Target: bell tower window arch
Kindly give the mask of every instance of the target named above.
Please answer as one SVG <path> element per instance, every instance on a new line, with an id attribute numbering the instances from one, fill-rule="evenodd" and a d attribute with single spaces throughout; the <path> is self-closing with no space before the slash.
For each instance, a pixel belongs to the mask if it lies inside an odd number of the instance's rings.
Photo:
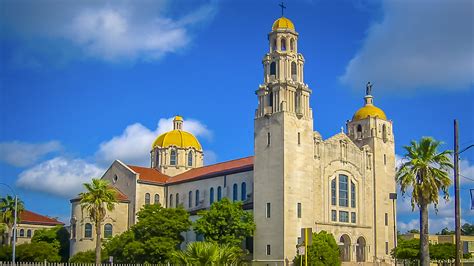
<path id="1" fill-rule="evenodd" d="M 286 40 L 285 38 L 281 38 L 281 51 L 286 51 L 287 49 L 286 44 Z"/>

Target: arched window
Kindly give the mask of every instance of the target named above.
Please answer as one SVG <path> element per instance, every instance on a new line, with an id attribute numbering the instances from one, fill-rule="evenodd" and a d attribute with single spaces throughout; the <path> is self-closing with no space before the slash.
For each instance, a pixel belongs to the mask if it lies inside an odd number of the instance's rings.
<path id="1" fill-rule="evenodd" d="M 87 238 L 92 238 L 92 224 L 88 223 L 85 224 L 84 237 Z"/>
<path id="2" fill-rule="evenodd" d="M 331 180 L 331 205 L 335 206 L 337 201 L 336 190 L 336 178 L 335 178 Z"/>
<path id="3" fill-rule="evenodd" d="M 247 199 L 246 184 L 244 181 L 241 185 L 241 200 L 244 201 Z"/>
<path id="4" fill-rule="evenodd" d="M 348 207 L 348 177 L 344 175 L 339 175 L 339 206 L 346 207 Z"/>
<path id="5" fill-rule="evenodd" d="M 211 187 L 210 190 L 210 205 L 212 205 L 214 201 L 214 188 Z"/>
<path id="6" fill-rule="evenodd" d="M 287 39 L 283 38 L 281 40 L 281 51 L 286 51 L 286 40 Z"/>
<path id="7" fill-rule="evenodd" d="M 238 199 L 238 186 L 239 185 L 235 184 L 233 186 L 233 201 L 237 201 Z"/>
<path id="8" fill-rule="evenodd" d="M 147 193 L 145 195 L 145 205 L 149 205 L 150 203 L 150 195 L 151 194 Z"/>
<path id="9" fill-rule="evenodd" d="M 218 186 L 217 191 L 217 199 L 219 202 L 222 198 L 222 190 L 221 186 Z"/>
<path id="10" fill-rule="evenodd" d="M 172 149 L 170 153 L 170 165 L 176 165 L 177 161 L 177 157 L 176 150 Z"/>
<path id="11" fill-rule="evenodd" d="M 292 62 L 291 65 L 291 74 L 292 80 L 296 81 L 297 79 L 297 64 L 294 62 Z"/>
<path id="12" fill-rule="evenodd" d="M 272 107 L 273 105 L 273 92 L 270 92 L 268 95 L 268 105 Z"/>
<path id="13" fill-rule="evenodd" d="M 198 206 L 199 204 L 200 199 L 199 190 L 196 190 L 195 193 L 195 206 Z"/>
<path id="14" fill-rule="evenodd" d="M 362 138 L 362 126 L 359 124 L 357 127 L 357 137 L 358 139 Z"/>
<path id="15" fill-rule="evenodd" d="M 24 237 L 25 236 L 25 232 L 24 229 L 20 229 L 19 236 L 20 237 Z"/>
<path id="16" fill-rule="evenodd" d="M 173 196 L 171 193 L 169 201 L 169 207 L 173 207 Z"/>
<path id="17" fill-rule="evenodd" d="M 108 238 L 112 237 L 113 229 L 113 228 L 112 224 L 108 223 L 104 225 L 104 237 L 107 238 Z"/>
<path id="18" fill-rule="evenodd" d="M 273 41 L 272 51 L 278 50 L 277 49 L 277 42 L 275 38 Z"/>
<path id="19" fill-rule="evenodd" d="M 294 40 L 292 37 L 290 40 L 290 50 L 293 51 L 294 51 Z"/>
<path id="20" fill-rule="evenodd" d="M 354 208 L 356 207 L 356 188 L 355 184 L 351 181 L 351 207 Z"/>
<path id="21" fill-rule="evenodd" d="M 31 238 L 32 236 L 31 232 L 32 234 L 32 232 L 29 228 L 27 231 L 27 238 Z"/>
<path id="22" fill-rule="evenodd" d="M 191 150 L 188 154 L 188 166 L 190 166 L 190 168 L 193 164 L 193 154 Z"/>
<path id="23" fill-rule="evenodd" d="M 300 106 L 300 101 L 301 97 L 299 92 L 295 92 L 295 112 L 297 113 L 301 113 L 300 107 L 301 105 Z"/>
<path id="24" fill-rule="evenodd" d="M 71 233 L 71 237 L 72 239 L 76 239 L 76 227 L 77 229 L 76 224 L 75 220 L 72 224 Z"/>
<path id="25" fill-rule="evenodd" d="M 160 202 L 160 198 L 159 194 L 155 194 L 154 197 L 154 204 L 159 204 Z"/>
<path id="26" fill-rule="evenodd" d="M 175 207 L 178 207 L 179 205 L 179 193 L 176 193 L 176 203 Z"/>
<path id="27" fill-rule="evenodd" d="M 188 196 L 188 205 L 190 209 L 193 205 L 192 204 L 192 191 L 189 191 Z"/>
<path id="28" fill-rule="evenodd" d="M 270 65 L 270 75 L 276 75 L 276 63 L 274 62 L 273 61 Z"/>

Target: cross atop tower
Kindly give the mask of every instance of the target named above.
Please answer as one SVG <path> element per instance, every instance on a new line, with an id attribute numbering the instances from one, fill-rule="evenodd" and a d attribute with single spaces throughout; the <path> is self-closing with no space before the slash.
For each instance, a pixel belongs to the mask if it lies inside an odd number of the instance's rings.
<path id="1" fill-rule="evenodd" d="M 284 10 L 286 7 L 284 4 L 284 2 L 282 2 L 278 5 L 281 7 L 282 16 L 281 14 L 282 18 L 284 15 Z"/>

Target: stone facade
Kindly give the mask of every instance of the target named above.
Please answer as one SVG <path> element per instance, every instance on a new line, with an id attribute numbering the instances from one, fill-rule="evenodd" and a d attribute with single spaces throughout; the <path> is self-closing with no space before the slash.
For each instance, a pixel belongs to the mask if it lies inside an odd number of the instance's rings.
<path id="1" fill-rule="evenodd" d="M 182 132 L 182 117 L 176 117 L 174 131 L 182 134 L 174 140 L 163 141 L 163 135 L 157 138 L 151 150 L 151 168 L 131 166 L 115 161 L 102 178 L 111 181 L 128 199 L 110 216 L 114 227 L 113 234 L 123 232 L 136 222 L 136 212 L 145 204 L 160 203 L 163 207 L 171 208 L 181 204 L 190 212 L 194 221 L 198 210 L 209 208 L 211 203 L 225 197 L 235 200 L 242 200 L 246 209 L 253 211 L 256 228 L 253 244 L 246 243 L 252 254 L 255 263 L 278 265 L 291 264 L 296 252 L 296 247 L 301 241 L 301 228 L 311 228 L 314 233 L 323 230 L 332 233 L 340 247 L 342 260 L 346 262 L 391 263 L 390 251 L 394 246 L 396 207 L 391 195 L 396 192 L 395 181 L 395 162 L 393 124 L 386 117 L 382 110 L 373 105 L 373 97 L 369 94 L 364 97 L 365 104 L 346 125 L 342 132 L 325 139 L 314 129 L 313 113 L 310 102 L 312 91 L 304 81 L 304 56 L 297 51 L 299 35 L 287 18 L 279 18 L 268 35 L 269 52 L 265 54 L 262 61 L 264 69 L 263 82 L 256 91 L 257 103 L 254 120 L 254 156 L 202 167 L 202 150 L 198 140 Z M 73 201 L 72 215 L 78 221 L 86 221 Z M 90 244 L 78 243 L 72 247 L 72 253 L 90 248 Z M 187 243 L 199 239 L 191 230 L 183 234 Z M 178 151 L 178 161 L 171 158 L 172 151 Z M 192 164 L 187 164 L 186 157 L 193 154 Z M 156 194 L 159 200 L 155 203 Z"/>

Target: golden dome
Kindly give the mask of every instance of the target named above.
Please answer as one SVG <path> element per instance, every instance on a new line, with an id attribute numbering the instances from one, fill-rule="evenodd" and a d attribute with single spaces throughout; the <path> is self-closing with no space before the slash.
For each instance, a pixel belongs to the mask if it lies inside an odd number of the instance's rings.
<path id="1" fill-rule="evenodd" d="M 361 120 L 370 117 L 377 117 L 381 119 L 387 120 L 386 116 L 383 110 L 371 104 L 368 104 L 358 110 L 354 115 L 352 121 Z"/>
<path id="2" fill-rule="evenodd" d="M 284 17 L 280 17 L 273 23 L 272 30 L 283 29 L 289 29 L 294 31 L 295 29 L 294 25 L 290 19 Z"/>
<path id="3" fill-rule="evenodd" d="M 167 148 L 165 147 L 175 146 L 181 148 L 189 148 L 191 147 L 201 151 L 202 147 L 196 137 L 192 134 L 188 132 L 180 130 L 175 129 L 175 130 L 170 131 L 160 135 L 153 143 L 152 148 L 158 147 Z"/>

